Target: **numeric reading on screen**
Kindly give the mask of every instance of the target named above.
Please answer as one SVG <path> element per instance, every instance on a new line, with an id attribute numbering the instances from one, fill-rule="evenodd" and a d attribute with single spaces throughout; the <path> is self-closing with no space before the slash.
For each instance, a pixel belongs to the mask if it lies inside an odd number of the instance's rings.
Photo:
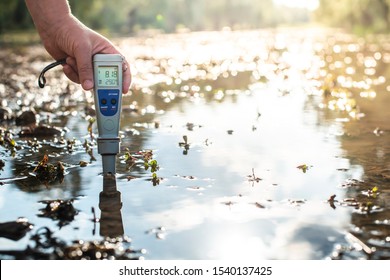
<path id="1" fill-rule="evenodd" d="M 114 86 L 114 87 L 118 86 L 118 66 L 99 66 L 98 69 L 98 80 L 97 82 L 98 86 L 109 86 L 107 87 Z"/>

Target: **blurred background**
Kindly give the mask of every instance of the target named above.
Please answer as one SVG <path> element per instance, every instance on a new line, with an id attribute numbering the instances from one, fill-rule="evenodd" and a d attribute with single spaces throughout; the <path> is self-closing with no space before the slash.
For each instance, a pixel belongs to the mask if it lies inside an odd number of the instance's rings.
<path id="1" fill-rule="evenodd" d="M 283 25 L 323 24 L 328 26 L 345 28 L 351 31 L 360 33 L 375 32 L 387 32 L 389 28 L 389 14 L 390 0 L 297 0 L 293 1 L 283 0 L 264 0 L 260 1 L 246 0 L 216 0 L 212 1 L 202 0 L 191 1 L 187 0 L 88 0 L 81 1 L 69 0 L 73 13 L 88 26 L 105 33 L 123 35 L 132 35 L 145 30 L 151 30 L 168 33 L 180 31 L 219 30 L 227 26 L 233 29 L 249 29 L 269 27 L 275 27 Z M 34 30 L 34 26 L 25 5 L 24 0 L 1 0 L 0 5 L 0 33 L 4 35 L 10 32 Z"/>

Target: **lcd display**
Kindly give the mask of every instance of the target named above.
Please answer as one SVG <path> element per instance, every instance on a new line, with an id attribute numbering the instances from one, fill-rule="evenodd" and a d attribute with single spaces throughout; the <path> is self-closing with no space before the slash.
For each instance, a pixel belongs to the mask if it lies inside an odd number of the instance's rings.
<path id="1" fill-rule="evenodd" d="M 98 80 L 97 82 L 98 86 L 108 87 L 112 86 L 117 87 L 119 83 L 118 78 L 118 66 L 99 66 L 98 69 Z"/>

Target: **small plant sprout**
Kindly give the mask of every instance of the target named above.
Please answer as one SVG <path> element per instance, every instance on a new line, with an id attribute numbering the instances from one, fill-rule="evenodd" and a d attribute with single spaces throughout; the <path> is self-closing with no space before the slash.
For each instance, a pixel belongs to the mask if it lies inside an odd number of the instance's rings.
<path id="1" fill-rule="evenodd" d="M 37 166 L 34 168 L 33 173 L 35 173 L 36 177 L 47 186 L 47 184 L 56 180 L 58 180 L 62 183 L 65 173 L 65 169 L 62 163 L 59 161 L 56 166 L 53 165 L 49 163 L 49 159 L 47 155 L 44 155 L 43 159 L 39 162 Z"/>
<path id="2" fill-rule="evenodd" d="M 74 139 L 67 139 L 66 141 L 67 149 L 69 153 L 72 153 L 74 149 L 74 147 L 76 144 L 76 140 Z"/>
<path id="3" fill-rule="evenodd" d="M 313 166 L 308 166 L 307 164 L 303 164 L 296 167 L 301 170 L 302 170 L 303 173 L 306 173 L 309 169 L 310 168 Z"/>
<path id="4" fill-rule="evenodd" d="M 190 150 L 190 143 L 188 143 L 188 139 L 187 135 L 184 135 L 183 137 L 183 141 L 185 142 L 179 142 L 179 146 L 184 148 L 183 153 L 185 155 L 189 154 L 188 153 L 189 148 Z"/>
<path id="5" fill-rule="evenodd" d="M 368 190 L 361 192 L 365 195 L 372 198 L 377 198 L 377 197 L 379 194 L 379 188 L 376 186 L 374 186 L 374 187 Z"/>
<path id="6" fill-rule="evenodd" d="M 156 173 L 152 173 L 152 180 L 153 186 L 155 186 L 159 185 L 160 181 L 160 179 L 157 175 Z"/>
<path id="7" fill-rule="evenodd" d="M 333 196 L 332 194 L 328 200 L 328 202 L 334 202 L 338 200 L 335 200 L 336 195 L 334 193 Z"/>
<path id="8" fill-rule="evenodd" d="M 157 173 L 156 173 L 159 169 L 160 168 L 158 163 L 157 160 L 153 159 L 153 152 L 152 150 L 148 150 L 148 151 L 141 152 L 141 153 L 143 157 L 145 170 L 149 170 L 150 167 L 150 172 L 152 173 L 152 177 L 151 180 L 153 184 L 153 186 L 155 186 L 159 185 L 160 181 L 160 179 L 157 175 Z"/>
<path id="9" fill-rule="evenodd" d="M 130 151 L 127 147 L 124 155 L 124 160 L 126 164 L 128 169 L 132 169 L 130 168 L 135 164 L 136 160 L 137 159 L 133 156 L 132 156 Z"/>
<path id="10" fill-rule="evenodd" d="M 11 156 L 14 157 L 16 154 L 16 150 L 20 150 L 21 148 L 22 147 L 18 146 L 16 142 L 13 138 L 13 136 L 11 132 L 10 131 L 6 131 L 0 130 L 0 145 L 2 146 L 11 152 Z"/>
<path id="11" fill-rule="evenodd" d="M 92 128 L 94 123 L 96 122 L 96 119 L 92 117 L 89 116 L 87 119 L 89 124 L 88 125 L 88 132 L 89 134 L 91 139 L 93 140 L 94 138 L 93 132 L 93 128 Z"/>
<path id="12" fill-rule="evenodd" d="M 152 173 L 156 172 L 159 168 L 158 164 L 156 160 L 152 160 L 148 163 L 148 167 L 152 168 L 151 169 L 151 171 Z M 148 169 L 147 167 L 146 170 Z"/>
<path id="13" fill-rule="evenodd" d="M 153 186 L 159 185 L 160 181 L 160 178 L 158 177 L 156 172 L 159 170 L 159 166 L 157 161 L 155 159 L 151 159 L 149 162 L 145 161 L 144 164 L 145 166 L 145 170 L 148 170 L 150 167 L 150 171 L 152 174 L 152 179 Z"/>
<path id="14" fill-rule="evenodd" d="M 127 148 L 126 149 L 123 158 L 125 163 L 127 164 L 127 169 L 131 169 L 134 165 L 138 165 L 143 164 L 145 170 L 150 170 L 152 177 L 148 180 L 152 181 L 153 185 L 154 186 L 159 185 L 161 178 L 158 177 L 156 172 L 160 169 L 159 165 L 157 161 L 158 160 L 153 159 L 153 152 L 152 150 L 140 151 L 133 153 Z M 135 179 L 137 177 L 135 177 L 131 175 L 126 176 L 126 177 L 128 181 Z M 142 162 L 139 161 L 142 159 Z"/>
<path id="15" fill-rule="evenodd" d="M 83 145 L 83 148 L 84 146 L 86 152 L 90 157 L 90 162 L 95 161 L 96 161 L 96 159 L 93 154 L 93 144 L 88 142 L 88 141 L 86 138 L 85 141 Z"/>
<path id="16" fill-rule="evenodd" d="M 147 162 L 153 158 L 153 152 L 152 150 L 149 150 L 145 151 L 141 151 L 140 154 L 142 155 L 143 159 L 143 160 Z"/>
<path id="17" fill-rule="evenodd" d="M 254 172 L 254 168 L 252 168 L 252 175 L 248 175 L 247 177 L 249 182 L 253 183 L 252 184 L 252 188 L 253 187 L 255 182 L 257 183 L 261 181 L 262 179 L 256 176 Z"/>
<path id="18" fill-rule="evenodd" d="M 374 208 L 375 208 L 374 204 L 370 201 L 366 202 L 363 202 L 359 203 L 359 205 L 358 209 L 363 213 L 367 214 L 371 214 L 371 213 L 373 209 Z"/>
<path id="19" fill-rule="evenodd" d="M 335 200 L 336 196 L 334 193 L 333 195 L 331 195 L 327 202 L 328 202 L 332 209 L 336 209 L 336 207 L 334 203 L 339 201 Z"/>

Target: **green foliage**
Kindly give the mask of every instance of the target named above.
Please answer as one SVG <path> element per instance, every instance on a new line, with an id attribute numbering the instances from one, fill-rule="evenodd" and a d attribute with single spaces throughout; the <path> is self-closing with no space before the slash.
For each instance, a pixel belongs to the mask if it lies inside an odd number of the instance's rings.
<path id="1" fill-rule="evenodd" d="M 150 151 L 143 152 L 144 165 L 146 171 L 147 170 L 150 168 L 150 172 L 152 173 L 152 177 L 151 180 L 153 184 L 153 186 L 155 186 L 159 185 L 160 181 L 160 179 L 157 174 L 156 172 L 159 170 L 159 166 L 157 160 L 153 159 L 153 152 L 151 151 Z"/>
<path id="2" fill-rule="evenodd" d="M 201 0 L 69 0 L 69 1 L 73 14 L 92 29 L 105 31 L 120 34 L 131 34 L 144 29 L 156 29 L 166 32 L 174 32 L 181 28 L 187 28 L 194 31 L 201 30 L 219 30 L 226 26 L 233 28 L 250 28 L 273 27 L 282 24 L 309 22 L 311 18 L 310 13 L 302 9 L 290 8 L 282 8 L 274 5 L 273 0 L 254 1 L 250 0 L 217 0 L 211 1 Z M 314 19 L 327 25 L 344 28 L 357 33 L 386 32 L 390 29 L 390 0 L 319 0 L 320 6 L 314 13 Z M 23 0 L 0 0 L 0 34 L 11 31 L 33 29 L 33 23 Z"/>
<path id="3" fill-rule="evenodd" d="M 251 0 L 216 0 L 212 1 L 202 0 L 76 0 L 69 0 L 73 14 L 88 26 L 97 30 L 104 30 L 112 33 L 129 34 L 145 29 L 157 29 L 167 32 L 173 32 L 184 27 L 193 30 L 219 30 L 226 26 L 234 28 L 248 28 L 271 27 L 281 24 L 287 24 L 311 21 L 309 12 L 301 9 L 283 8 L 275 6 L 272 0 L 255 1 Z M 387 32 L 390 27 L 390 0 L 319 0 L 320 6 L 315 13 L 315 20 L 329 25 L 344 28 L 358 33 L 377 32 Z M 23 0 L 0 0 L 0 34 L 18 30 L 33 29 L 33 23 Z"/>
<path id="4" fill-rule="evenodd" d="M 188 28 L 192 30 L 219 30 L 227 25 L 233 28 L 246 28 L 271 27 L 283 23 L 291 23 L 309 21 L 308 11 L 293 9 L 282 9 L 275 6 L 272 0 L 255 1 L 251 0 L 216 0 L 212 1 L 202 0 L 82 0 L 69 0 L 72 12 L 79 19 L 92 29 L 103 30 L 114 33 L 129 34 L 145 29 L 157 29 L 167 32 L 174 32 L 181 28 Z M 20 30 L 33 29 L 33 23 L 23 0 L 0 0 L 0 33 L 5 33 L 14 30 Z"/>
<path id="5" fill-rule="evenodd" d="M 32 21 L 25 4 L 25 0 L 0 0 L 0 34 L 8 31 L 12 31 L 16 29 L 25 29 L 33 26 Z"/>
<path id="6" fill-rule="evenodd" d="M 319 21 L 332 26 L 341 27 L 353 32 L 358 33 L 387 32 L 390 27 L 390 0 L 320 0 L 320 6 L 315 15 L 315 18 Z"/>

